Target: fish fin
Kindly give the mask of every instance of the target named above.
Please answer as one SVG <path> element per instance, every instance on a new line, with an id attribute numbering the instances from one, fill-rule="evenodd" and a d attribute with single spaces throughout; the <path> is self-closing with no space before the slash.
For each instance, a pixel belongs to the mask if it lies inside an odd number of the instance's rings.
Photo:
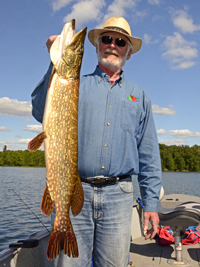
<path id="1" fill-rule="evenodd" d="M 49 216 L 52 212 L 54 204 L 54 201 L 52 201 L 48 188 L 47 184 L 46 184 L 43 194 L 42 198 L 41 205 L 40 209 L 43 214 L 47 216 Z"/>
<path id="2" fill-rule="evenodd" d="M 70 257 L 72 255 L 73 258 L 78 256 L 79 255 L 77 243 L 75 235 L 71 226 L 69 230 L 64 232 L 65 231 L 56 231 L 54 227 L 53 230 L 50 236 L 47 249 L 47 259 L 53 260 L 53 256 L 55 259 L 61 251 L 62 251 Z"/>
<path id="3" fill-rule="evenodd" d="M 28 150 L 34 152 L 40 148 L 43 143 L 45 138 L 46 138 L 46 136 L 45 132 L 43 132 L 39 134 L 29 142 L 28 146 Z"/>
<path id="4" fill-rule="evenodd" d="M 80 179 L 80 177 L 78 177 L 78 179 L 76 183 L 74 191 L 71 202 L 71 209 L 74 216 L 77 216 L 80 212 L 82 208 L 84 201 L 84 195 L 82 185 Z"/>

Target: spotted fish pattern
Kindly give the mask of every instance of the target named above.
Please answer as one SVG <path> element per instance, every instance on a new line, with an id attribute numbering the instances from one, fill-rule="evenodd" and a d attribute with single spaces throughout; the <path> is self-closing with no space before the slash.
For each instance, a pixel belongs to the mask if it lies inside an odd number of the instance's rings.
<path id="1" fill-rule="evenodd" d="M 56 208 L 56 215 L 52 231 L 47 248 L 47 258 L 52 260 L 55 257 L 62 251 L 70 257 L 78 257 L 78 248 L 76 239 L 70 219 L 69 214 L 70 207 L 74 216 L 78 215 L 82 208 L 84 201 L 83 191 L 78 171 L 78 133 L 77 129 L 78 111 L 79 81 L 80 71 L 84 47 L 84 43 L 86 32 L 86 27 L 75 35 L 75 19 L 69 23 L 65 24 L 62 33 L 54 42 L 50 51 L 51 60 L 54 66 L 50 80 L 46 101 L 43 123 L 43 132 L 38 135 L 29 143 L 28 148 L 31 151 L 36 151 L 44 141 L 46 168 L 46 176 L 47 182 L 44 191 L 41 204 L 41 211 L 48 216 L 51 214 L 54 204 Z"/>

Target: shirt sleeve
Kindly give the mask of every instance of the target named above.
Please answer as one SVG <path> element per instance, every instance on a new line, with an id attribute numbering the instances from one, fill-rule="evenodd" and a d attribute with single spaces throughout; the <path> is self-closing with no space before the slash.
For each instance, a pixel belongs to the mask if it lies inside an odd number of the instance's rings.
<path id="1" fill-rule="evenodd" d="M 144 211 L 153 211 L 158 212 L 158 206 L 161 186 L 162 176 L 159 148 L 155 126 L 152 111 L 151 101 L 148 98 L 147 101 L 144 101 L 144 113 L 140 123 L 140 133 L 138 139 L 139 166 L 138 181 L 140 186 L 143 203 Z"/>
<path id="2" fill-rule="evenodd" d="M 37 121 L 42 123 L 44 111 L 46 98 L 49 81 L 52 71 L 53 66 L 51 62 L 50 64 L 47 72 L 42 79 L 38 84 L 31 95 L 32 99 L 32 114 L 33 116 Z"/>

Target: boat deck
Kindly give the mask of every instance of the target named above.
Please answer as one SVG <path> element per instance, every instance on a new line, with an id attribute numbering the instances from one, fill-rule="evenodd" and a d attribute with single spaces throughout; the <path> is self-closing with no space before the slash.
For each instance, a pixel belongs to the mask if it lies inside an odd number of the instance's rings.
<path id="1" fill-rule="evenodd" d="M 159 266 L 166 267 L 172 266 L 166 261 L 169 259 L 175 259 L 175 255 L 174 244 L 167 246 L 161 246 L 157 244 L 155 239 L 153 240 L 145 240 L 144 237 L 139 237 L 132 240 L 130 247 L 130 262 L 130 266 L 141 267 L 155 267 Z M 182 255 L 184 259 L 189 260 L 191 264 L 183 265 L 177 265 L 182 266 L 200 267 L 200 244 L 198 243 L 194 245 L 183 245 Z M 161 202 L 164 207 L 169 208 L 176 206 L 184 202 L 191 201 L 200 202 L 200 198 L 198 197 L 173 194 L 175 195 L 168 195 L 163 198 Z M 200 225 L 197 228 L 200 233 Z"/>
<path id="2" fill-rule="evenodd" d="M 142 226 L 140 212 L 143 209 L 138 209 L 139 205 L 135 202 L 133 206 L 132 225 L 131 229 L 132 240 L 130 246 L 130 252 L 129 267 L 168 267 L 170 266 L 167 261 L 175 259 L 175 255 L 174 244 L 170 246 L 161 246 L 156 243 L 156 240 L 145 240 L 143 235 Z M 0 252 L 0 267 L 54 267 L 54 261 L 48 261 L 46 255 L 46 251 L 49 238 L 49 233 L 45 230 L 42 231 L 37 233 L 32 234 L 29 238 L 33 239 L 37 239 L 40 241 L 39 246 L 31 248 L 27 248 L 9 249 L 5 251 Z M 183 266 L 200 267 L 200 244 L 198 243 L 194 245 L 183 245 L 183 254 L 182 252 L 183 259 L 189 260 L 191 264 L 187 264 L 182 265 L 174 264 L 177 266 Z M 195 197 L 191 196 L 174 194 L 175 195 L 165 195 L 161 201 L 162 205 L 166 208 L 170 208 L 178 205 L 184 202 L 192 201 L 200 203 L 200 197 Z M 197 228 L 200 233 L 200 225 Z M 104 267 L 103 265 L 98 267 Z M 120 266 L 114 266 L 117 267 L 122 267 Z"/>
<path id="3" fill-rule="evenodd" d="M 155 267 L 160 266 L 165 267 L 170 266 L 167 262 L 168 259 L 174 259 L 175 257 L 174 245 L 168 246 L 160 246 L 154 241 L 156 240 L 148 241 L 144 240 L 144 237 L 140 237 L 131 242 L 130 251 L 130 262 L 134 263 L 133 264 L 132 266 L 139 267 Z M 198 244 L 192 245 L 183 245 L 183 249 L 182 253 L 184 259 L 190 260 L 191 265 L 187 265 L 193 267 L 200 266 L 200 244 L 196 243 Z M 199 228 L 197 226 L 197 228 L 200 233 L 200 226 Z"/>

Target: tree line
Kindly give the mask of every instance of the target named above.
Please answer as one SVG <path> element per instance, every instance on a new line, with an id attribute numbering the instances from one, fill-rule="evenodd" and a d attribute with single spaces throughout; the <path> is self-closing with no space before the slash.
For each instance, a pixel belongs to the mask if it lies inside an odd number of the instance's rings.
<path id="1" fill-rule="evenodd" d="M 0 152 L 0 166 L 13 166 L 32 167 L 45 167 L 45 158 L 44 151 L 40 150 L 38 150 L 35 152 L 31 152 L 27 150 L 21 150 L 15 151 L 9 150 L 8 151 L 6 146 L 5 145 L 2 152 Z"/>
<path id="2" fill-rule="evenodd" d="M 180 171 L 195 172 L 199 172 L 200 170 L 200 146 L 196 145 L 195 145 L 191 147 L 185 145 L 179 146 L 174 145 L 168 146 L 164 144 L 159 144 L 160 149 L 161 163 L 163 172 L 164 171 Z"/>
<path id="3" fill-rule="evenodd" d="M 161 160 L 162 170 L 165 171 L 179 171 L 196 172 L 200 172 L 200 146 L 196 145 L 191 147 L 183 145 L 179 146 L 174 145 L 168 146 L 164 144 L 159 144 Z M 0 151 L 0 166 L 14 166 L 41 167 L 45 167 L 45 158 L 44 151 L 40 150 L 35 152 L 31 152 L 27 150 L 21 150 L 15 151 L 7 150 L 7 146 L 4 146 L 3 151 Z"/>

